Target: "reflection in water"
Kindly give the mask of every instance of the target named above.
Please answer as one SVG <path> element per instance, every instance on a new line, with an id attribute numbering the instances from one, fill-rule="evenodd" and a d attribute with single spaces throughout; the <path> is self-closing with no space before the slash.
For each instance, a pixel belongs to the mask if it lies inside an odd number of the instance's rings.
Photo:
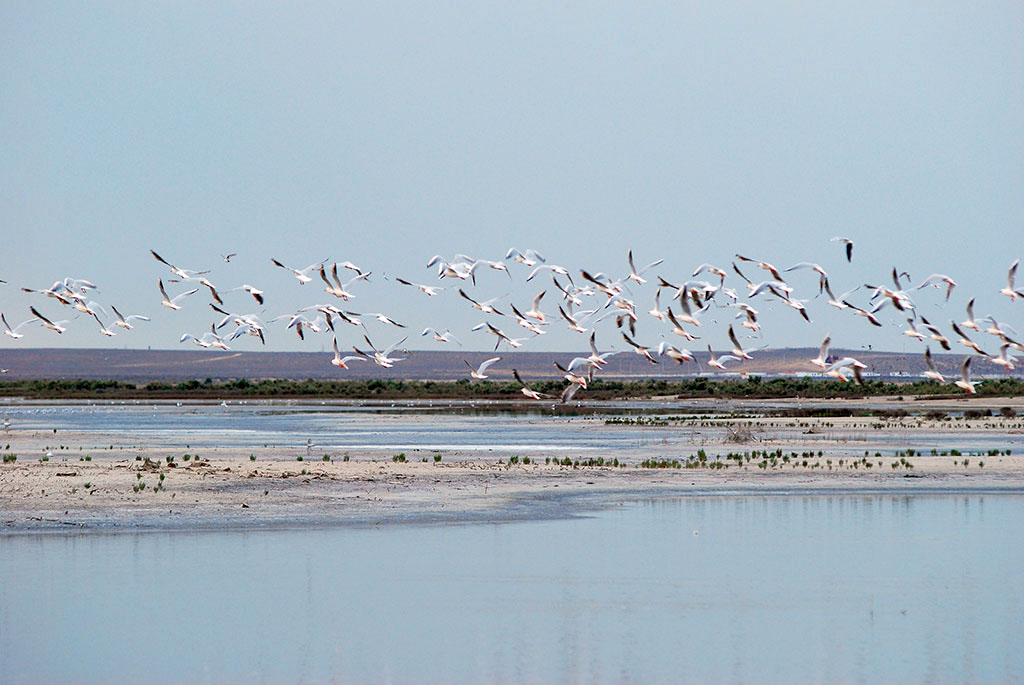
<path id="1" fill-rule="evenodd" d="M 644 502 L 612 509 L 592 517 L 531 523 L 333 528 L 207 533 L 21 535 L 0 538 L 0 681 L 381 681 L 453 682 L 550 681 L 1008 681 L 1024 673 L 1024 554 L 1018 530 L 1024 507 L 1021 496 L 829 496 L 699 497 Z"/>

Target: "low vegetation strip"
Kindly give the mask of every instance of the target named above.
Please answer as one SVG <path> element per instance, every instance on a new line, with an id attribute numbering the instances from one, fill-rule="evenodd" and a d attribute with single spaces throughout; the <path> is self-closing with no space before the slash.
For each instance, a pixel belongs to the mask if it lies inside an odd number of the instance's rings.
<path id="1" fill-rule="evenodd" d="M 33 399 L 258 399 L 291 398 L 383 399 L 522 399 L 519 385 L 513 382 L 460 380 L 450 381 L 373 379 L 340 381 L 269 379 L 240 379 L 226 380 L 207 378 L 175 382 L 156 381 L 142 384 L 111 380 L 16 380 L 0 382 L 0 396 Z M 745 379 L 718 380 L 702 378 L 675 381 L 660 379 L 621 381 L 596 379 L 575 399 L 592 400 L 609 400 L 652 397 L 701 398 L 713 397 L 763 399 L 798 397 L 815 398 L 853 398 L 889 395 L 941 397 L 951 395 L 950 386 L 928 381 L 900 383 L 867 380 L 862 386 L 830 380 L 807 378 L 780 378 L 768 379 L 752 376 Z M 1010 378 L 983 381 L 977 388 L 979 396 L 1015 397 L 1024 395 L 1024 382 Z M 531 388 L 556 398 L 566 385 L 565 381 L 531 381 Z"/>

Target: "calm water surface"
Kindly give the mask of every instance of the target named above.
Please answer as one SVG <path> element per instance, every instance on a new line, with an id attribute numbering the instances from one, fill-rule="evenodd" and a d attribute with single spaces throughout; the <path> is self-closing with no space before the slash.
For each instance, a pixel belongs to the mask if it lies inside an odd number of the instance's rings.
<path id="1" fill-rule="evenodd" d="M 606 416 L 622 416 L 642 409 L 652 417 L 652 403 L 624 403 L 586 408 L 597 416 L 573 416 L 538 405 L 531 411 L 497 411 L 485 405 L 427 406 L 360 406 L 303 403 L 287 404 L 192 404 L 178 407 L 172 404 L 13 404 L 0 405 L 0 415 L 15 429 L 73 431 L 94 435 L 97 443 L 80 445 L 88 450 L 102 450 L 111 445 L 127 448 L 139 446 L 202 449 L 222 447 L 303 447 L 308 441 L 327 450 L 371 449 L 392 450 L 458 450 L 463 451 L 514 450 L 531 454 L 569 452 L 646 450 L 645 457 L 691 454 L 706 444 L 721 445 L 727 431 L 722 427 L 605 425 Z M 1020 451 L 1024 436 L 996 431 L 913 433 L 895 426 L 884 430 L 859 432 L 857 449 L 877 449 L 887 456 L 899 449 L 985 451 L 993 448 Z M 822 449 L 836 450 L 851 431 L 841 429 L 824 431 L 811 436 L 793 428 L 792 435 L 802 440 L 820 441 Z M 661 406 L 661 416 L 677 416 L 685 412 L 681 407 Z M 720 410 L 724 412 L 740 407 L 740 403 L 724 402 Z M 100 451 L 92 456 L 120 458 L 124 456 Z M 777 429 L 764 428 L 763 435 L 774 436 Z"/>
<path id="2" fill-rule="evenodd" d="M 1012 682 L 1024 679 L 1024 496 L 968 496 L 840 496 L 718 497 L 642 502 L 576 519 L 528 523 L 344 528 L 211 533 L 86 534 L 0 536 L 0 682 L 298 682 L 810 682 Z"/>

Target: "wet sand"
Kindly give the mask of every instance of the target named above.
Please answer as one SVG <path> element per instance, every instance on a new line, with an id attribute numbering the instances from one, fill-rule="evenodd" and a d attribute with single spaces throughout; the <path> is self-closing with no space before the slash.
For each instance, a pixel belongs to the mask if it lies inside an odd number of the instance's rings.
<path id="1" fill-rule="evenodd" d="M 600 418 L 590 419 L 594 430 L 636 431 L 636 447 L 606 452 L 590 450 L 570 458 L 618 460 L 626 466 L 546 465 L 545 457 L 564 459 L 567 454 L 531 454 L 531 464 L 509 462 L 518 450 L 446 451 L 438 462 L 430 450 L 407 451 L 405 463 L 392 461 L 393 453 L 371 449 L 329 454 L 331 461 L 322 461 L 322 448 L 221 448 L 201 450 L 200 460 L 184 460 L 186 435 L 156 444 L 131 444 L 131 436 L 13 429 L 4 433 L 5 453 L 18 455 L 17 462 L 0 464 L 0 532 L 92 530 L 186 530 L 211 528 L 526 520 L 572 516 L 638 499 L 703 495 L 908 493 L 1024 493 L 1024 418 L 992 416 L 966 420 L 932 420 L 913 416 L 901 418 L 753 418 L 703 419 L 679 426 L 678 444 L 648 444 L 643 439 L 644 426 L 609 426 Z M 700 449 L 723 468 L 642 468 L 646 458 L 685 461 Z M 945 445 L 961 442 L 997 447 L 1000 455 L 941 455 Z M 765 451 L 797 452 L 797 458 L 762 462 Z M 83 447 L 109 441 L 120 445 L 110 452 Z M 726 459 L 726 454 L 760 453 L 749 460 Z M 915 449 L 905 465 L 893 452 Z M 429 421 L 430 417 L 409 417 L 409 421 Z"/>

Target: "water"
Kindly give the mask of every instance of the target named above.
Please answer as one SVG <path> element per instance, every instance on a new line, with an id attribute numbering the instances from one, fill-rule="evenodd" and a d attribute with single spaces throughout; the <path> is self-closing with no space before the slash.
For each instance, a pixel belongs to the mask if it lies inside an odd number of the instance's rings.
<path id="1" fill-rule="evenodd" d="M 727 429 L 720 425 L 635 426 L 603 423 L 608 415 L 621 416 L 637 410 L 641 403 L 613 403 L 588 408 L 597 415 L 573 416 L 531 405 L 532 411 L 497 411 L 487 403 L 431 407 L 422 402 L 406 406 L 361 406 L 313 403 L 189 404 L 112 404 L 29 403 L 4 405 L 2 414 L 15 430 L 74 431 L 96 439 L 74 443 L 86 450 L 102 450 L 112 445 L 124 448 L 146 447 L 206 449 L 228 446 L 241 448 L 278 447 L 304 447 L 308 439 L 324 450 L 412 450 L 482 452 L 499 450 L 530 454 L 581 454 L 598 451 L 621 455 L 642 452 L 641 458 L 690 455 L 705 446 L 713 454 L 726 454 L 737 446 L 724 445 Z M 803 428 L 778 426 L 794 420 L 768 419 L 777 425 L 760 431 L 774 448 L 829 451 L 829 456 L 850 456 L 866 449 L 887 455 L 912 447 L 921 450 L 984 452 L 991 449 L 1019 451 L 1024 439 L 1019 433 L 982 429 L 933 432 L 890 426 L 883 430 L 822 429 L 810 436 Z M 657 405 L 665 414 L 678 416 L 682 411 L 667 405 Z M 94 458 L 120 458 L 124 455 L 93 453 Z M 724 413 L 739 406 L 725 401 L 720 408 Z"/>
<path id="2" fill-rule="evenodd" d="M 1023 497 L 1011 495 L 703 497 L 634 503 L 583 518 L 527 523 L 344 528 L 208 533 L 21 535 L 0 538 L 0 681 L 309 682 L 826 682 L 1019 681 L 1024 673 L 1024 582 Z"/>

